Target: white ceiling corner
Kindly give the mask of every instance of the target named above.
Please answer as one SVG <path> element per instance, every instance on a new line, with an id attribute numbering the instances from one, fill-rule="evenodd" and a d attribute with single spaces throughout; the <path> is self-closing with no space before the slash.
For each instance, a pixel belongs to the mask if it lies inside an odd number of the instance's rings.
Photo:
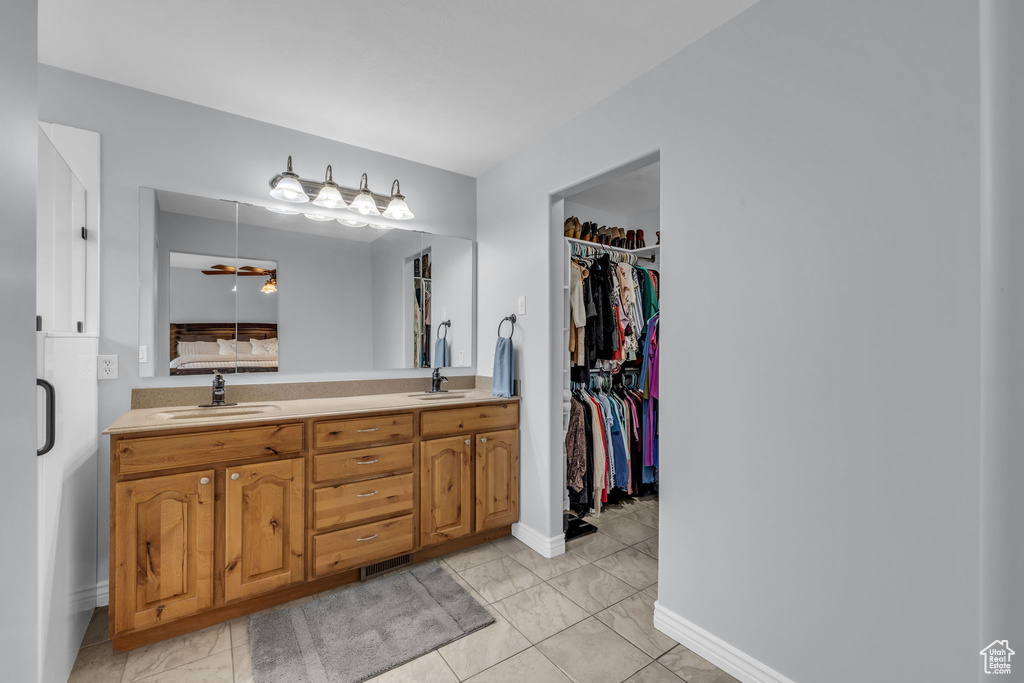
<path id="1" fill-rule="evenodd" d="M 478 175 L 617 90 L 754 4 L 758 0 L 639 0 L 635 2 L 550 0 L 388 0 L 371 3 L 348 0 L 311 0 L 289 3 L 189 0 L 170 2 L 130 0 L 40 0 L 39 55 L 42 63 L 473 176 Z"/>

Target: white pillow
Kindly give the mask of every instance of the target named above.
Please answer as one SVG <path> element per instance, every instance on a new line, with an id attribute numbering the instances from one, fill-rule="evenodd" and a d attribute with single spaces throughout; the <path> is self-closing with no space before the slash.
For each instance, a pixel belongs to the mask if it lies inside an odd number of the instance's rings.
<path id="1" fill-rule="evenodd" d="M 217 339 L 217 343 L 219 347 L 219 355 L 229 355 L 234 356 L 236 353 L 236 340 Z"/>
<path id="2" fill-rule="evenodd" d="M 278 355 L 278 339 L 276 338 L 260 340 L 254 338 L 250 340 L 253 355 L 263 355 L 274 356 Z"/>
<path id="3" fill-rule="evenodd" d="M 177 343 L 178 357 L 217 354 L 219 353 L 219 346 L 216 342 L 193 341 L 181 341 Z"/>

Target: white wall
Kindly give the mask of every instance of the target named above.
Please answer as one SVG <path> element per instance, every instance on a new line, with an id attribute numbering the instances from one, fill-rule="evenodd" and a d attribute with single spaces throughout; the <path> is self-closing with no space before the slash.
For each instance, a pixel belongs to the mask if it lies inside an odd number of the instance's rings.
<path id="1" fill-rule="evenodd" d="M 36 62 L 37 4 L 34 0 L 6 0 L 0 4 L 0 119 L 0 178 L 0 199 L 4 214 L 0 245 L 2 264 L 0 271 L 0 317 L 4 324 L 4 334 L 0 335 L 0 355 L 17 361 L 6 364 L 0 376 L 0 424 L 4 434 L 2 451 L 4 474 L 0 481 L 0 518 L 5 520 L 0 540 L 4 550 L 0 555 L 0 580 L 7 589 L 0 614 L 0 659 L 6 681 L 35 681 L 37 674 L 37 534 L 36 389 L 35 282 L 37 115 Z"/>
<path id="2" fill-rule="evenodd" d="M 100 383 L 100 429 L 104 428 L 129 407 L 132 387 L 207 383 L 206 377 L 139 378 L 137 364 L 139 292 L 133 272 L 139 263 L 139 187 L 264 204 L 270 177 L 281 171 L 288 155 L 293 155 L 297 172 L 315 179 L 330 162 L 336 179 L 355 179 L 367 171 L 373 189 L 386 188 L 394 177 L 399 179 L 416 217 L 411 228 L 475 239 L 475 181 L 471 178 L 382 154 L 39 64 L 39 119 L 100 132 L 103 146 L 102 184 L 103 244 L 101 259 L 101 328 L 100 353 L 120 355 L 119 379 Z M 232 383 L 393 376 L 428 376 L 429 370 L 388 372 L 368 371 L 353 373 L 278 374 L 271 380 L 262 372 L 229 380 L 228 395 Z M 99 575 L 106 578 L 108 509 L 101 505 L 99 525 L 101 536 Z M 22 22 L 16 28 L 20 39 L 36 30 Z M 101 477 L 99 500 L 108 499 L 108 481 Z M 110 449 L 107 438 L 100 443 L 101 453 Z M 17 269 L 10 269 L 2 276 L 13 278 Z M 473 375 L 473 367 L 459 372 Z"/>
<path id="3" fill-rule="evenodd" d="M 663 238 L 661 579 L 659 609 L 680 616 L 795 681 L 968 681 L 979 673 L 979 501 L 980 467 L 979 20 L 976 0 L 922 1 L 766 0 L 478 179 L 479 354 L 490 354 L 494 319 L 514 310 L 517 295 L 527 294 L 529 312 L 515 326 L 524 396 L 521 465 L 522 522 L 543 537 L 557 537 L 561 488 L 558 367 L 562 310 L 551 254 L 561 255 L 560 225 L 550 226 L 549 196 L 590 177 L 661 150 Z"/>
<path id="4" fill-rule="evenodd" d="M 996 639 L 1006 639 L 1020 652 L 1019 644 L 1024 642 L 1024 594 L 1019 583 L 1024 572 L 1024 544 L 1020 541 L 1024 520 L 1024 459 L 1024 423 L 1020 418 L 1020 407 L 1024 401 L 1024 365 L 1021 361 L 1024 338 L 1024 244 L 1021 227 L 1024 223 L 1024 118 L 1024 47 L 1019 38 L 1024 22 L 1024 6 L 1016 0 L 982 0 L 982 194 L 982 264 L 984 273 L 982 299 L 983 386 L 982 401 L 983 430 L 982 453 L 981 587 L 982 615 L 980 638 L 984 646 Z M 1014 663 L 1016 675 L 1012 680 L 1024 680 L 1024 667 Z"/>

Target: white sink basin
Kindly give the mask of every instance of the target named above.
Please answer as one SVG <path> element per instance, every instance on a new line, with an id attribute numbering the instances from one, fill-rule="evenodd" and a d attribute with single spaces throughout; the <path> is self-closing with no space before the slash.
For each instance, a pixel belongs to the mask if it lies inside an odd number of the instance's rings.
<path id="1" fill-rule="evenodd" d="M 168 410 L 153 414 L 158 419 L 169 420 L 215 418 L 244 416 L 266 414 L 277 412 L 282 409 L 276 405 L 265 404 L 261 405 L 231 406 L 199 408 L 191 408 Z"/>
<path id="2" fill-rule="evenodd" d="M 429 400 L 452 399 L 461 398 L 470 393 L 470 390 L 457 390 L 439 393 L 433 393 L 423 392 L 407 395 L 411 398 L 414 398 L 422 400 Z"/>

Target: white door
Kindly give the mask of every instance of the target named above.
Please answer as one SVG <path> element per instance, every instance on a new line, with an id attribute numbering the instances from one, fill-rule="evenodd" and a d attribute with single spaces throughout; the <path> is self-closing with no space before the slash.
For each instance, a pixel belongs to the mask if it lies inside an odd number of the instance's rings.
<path id="1" fill-rule="evenodd" d="M 86 190 L 45 134 L 40 130 L 37 214 L 37 312 L 41 320 L 37 349 L 37 377 L 45 382 L 39 390 L 40 447 L 53 446 L 37 458 L 39 522 L 38 552 L 39 568 L 39 673 L 43 683 L 67 681 L 96 603 L 97 569 L 98 398 L 96 373 L 97 337 L 77 332 L 85 327 L 87 279 L 86 243 L 81 229 L 86 225 Z M 52 411 L 46 395 L 52 387 Z"/>

